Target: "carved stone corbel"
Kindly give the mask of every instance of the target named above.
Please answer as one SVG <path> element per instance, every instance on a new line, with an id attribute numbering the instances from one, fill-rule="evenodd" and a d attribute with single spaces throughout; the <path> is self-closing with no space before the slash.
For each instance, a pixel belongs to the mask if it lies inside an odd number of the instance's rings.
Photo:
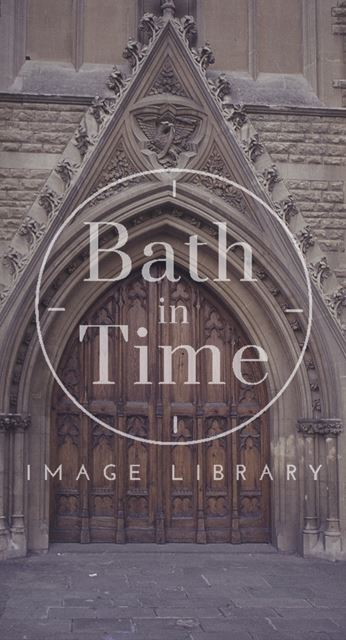
<path id="1" fill-rule="evenodd" d="M 14 282 L 16 280 L 23 269 L 25 265 L 26 260 L 26 256 L 23 255 L 13 248 L 10 248 L 7 252 L 3 257 L 3 261 L 5 265 L 7 265 L 13 277 Z"/>
<path id="2" fill-rule="evenodd" d="M 325 282 L 329 277 L 331 275 L 331 271 L 326 257 L 324 256 L 315 264 L 309 266 L 309 271 L 311 275 L 312 279 L 318 287 L 322 290 Z"/>
<path id="3" fill-rule="evenodd" d="M 340 288 L 327 298 L 327 304 L 331 311 L 333 316 L 337 319 L 341 318 L 342 312 L 346 307 L 346 287 L 342 286 Z"/>
<path id="4" fill-rule="evenodd" d="M 107 83 L 108 88 L 115 93 L 116 96 L 120 96 L 126 87 L 127 82 L 122 72 L 115 66 L 114 66 Z"/>
<path id="5" fill-rule="evenodd" d="M 293 195 L 289 195 L 286 199 L 282 200 L 278 205 L 278 212 L 280 216 L 288 226 L 292 218 L 298 214 L 298 209 L 292 196 Z"/>
<path id="6" fill-rule="evenodd" d="M 222 102 L 224 101 L 225 97 L 231 93 L 231 85 L 229 81 L 224 73 L 221 73 L 214 81 L 209 81 L 209 85 L 215 97 Z"/>
<path id="7" fill-rule="evenodd" d="M 209 42 L 206 42 L 204 46 L 198 49 L 192 49 L 192 52 L 197 63 L 200 67 L 205 74 L 209 66 L 215 63 L 215 57 L 211 48 Z"/>
<path id="8" fill-rule="evenodd" d="M 176 20 L 176 24 L 183 35 L 187 43 L 190 45 L 193 40 L 197 34 L 196 24 L 193 16 L 189 15 L 185 15 L 184 17 L 179 20 Z"/>
<path id="9" fill-rule="evenodd" d="M 139 23 L 139 30 L 147 34 L 150 41 L 155 35 L 162 27 L 163 22 L 161 18 L 151 13 L 145 13 L 141 19 Z"/>
<path id="10" fill-rule="evenodd" d="M 146 47 L 142 47 L 140 43 L 132 38 L 129 38 L 128 42 L 123 52 L 123 58 L 128 60 L 129 64 L 133 71 L 133 72 L 137 71 L 137 70 L 142 59 L 143 59 L 147 49 Z"/>
<path id="11" fill-rule="evenodd" d="M 91 104 L 90 111 L 99 127 L 103 122 L 105 115 L 110 115 L 112 112 L 112 107 L 110 102 L 107 98 L 103 98 L 96 96 Z"/>
<path id="12" fill-rule="evenodd" d="M 76 133 L 75 138 L 75 145 L 79 151 L 82 160 L 83 159 L 92 143 L 92 141 L 89 137 L 87 130 L 84 124 L 80 124 Z"/>
<path id="13" fill-rule="evenodd" d="M 258 158 L 263 154 L 265 150 L 263 145 L 260 141 L 258 132 L 248 140 L 244 140 L 242 143 L 245 153 L 251 162 L 255 163 Z"/>
<path id="14" fill-rule="evenodd" d="M 310 226 L 308 225 L 302 229 L 298 235 L 297 240 L 298 238 L 299 245 L 302 252 L 305 255 L 310 247 L 313 247 L 315 243 L 315 240 Z"/>
<path id="15" fill-rule="evenodd" d="M 265 169 L 262 175 L 264 184 L 268 190 L 269 193 L 272 193 L 275 185 L 282 181 L 282 179 L 279 174 L 279 172 L 275 164 L 272 164 L 271 166 Z"/>
<path id="16" fill-rule="evenodd" d="M 44 233 L 45 226 L 27 215 L 24 219 L 18 231 L 19 235 L 26 238 L 31 250 L 39 241 L 42 237 Z"/>
<path id="17" fill-rule="evenodd" d="M 233 105 L 230 112 L 228 105 L 224 110 L 225 112 L 225 119 L 233 125 L 235 131 L 239 131 L 243 127 L 247 121 L 247 115 L 245 109 L 243 105 Z"/>
<path id="18" fill-rule="evenodd" d="M 42 192 L 40 196 L 38 201 L 40 206 L 42 206 L 45 211 L 49 220 L 52 218 L 61 201 L 61 197 L 53 190 L 46 186 Z"/>

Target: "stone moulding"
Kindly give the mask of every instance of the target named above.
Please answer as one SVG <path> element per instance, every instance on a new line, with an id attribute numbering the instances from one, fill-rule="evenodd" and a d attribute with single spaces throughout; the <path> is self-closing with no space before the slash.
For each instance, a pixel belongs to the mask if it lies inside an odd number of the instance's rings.
<path id="1" fill-rule="evenodd" d="M 302 419 L 298 421 L 297 426 L 297 431 L 303 435 L 308 436 L 322 435 L 323 436 L 338 436 L 343 432 L 344 428 L 341 419 L 329 419 L 325 418 L 323 419 Z"/>
<path id="2" fill-rule="evenodd" d="M 31 417 L 27 415 L 23 415 L 14 413 L 10 413 L 6 414 L 2 413 L 0 415 L 0 430 L 11 431 L 21 430 L 25 430 L 31 426 Z"/>

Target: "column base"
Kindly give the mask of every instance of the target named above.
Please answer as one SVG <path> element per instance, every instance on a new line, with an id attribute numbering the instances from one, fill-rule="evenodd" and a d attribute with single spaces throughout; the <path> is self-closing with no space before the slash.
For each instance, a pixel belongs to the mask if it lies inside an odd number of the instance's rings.
<path id="1" fill-rule="evenodd" d="M 7 553 L 9 545 L 10 537 L 10 533 L 8 529 L 3 527 L 0 531 L 0 560 L 4 560 L 7 556 Z"/>
<path id="2" fill-rule="evenodd" d="M 326 557 L 331 560 L 335 560 L 339 559 L 342 555 L 342 543 L 341 536 L 340 532 L 330 532 L 326 531 L 324 534 L 324 548 Z"/>
<path id="3" fill-rule="evenodd" d="M 15 527 L 11 527 L 10 534 L 10 539 L 6 558 L 25 557 L 27 554 L 27 541 L 25 531 L 23 528 Z"/>
<path id="4" fill-rule="evenodd" d="M 313 556 L 319 554 L 323 551 L 323 544 L 319 530 L 303 529 L 303 557 Z"/>

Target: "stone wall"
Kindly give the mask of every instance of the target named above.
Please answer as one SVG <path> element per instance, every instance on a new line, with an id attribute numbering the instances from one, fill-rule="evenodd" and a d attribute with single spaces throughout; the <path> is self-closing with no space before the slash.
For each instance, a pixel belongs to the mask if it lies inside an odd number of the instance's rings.
<path id="1" fill-rule="evenodd" d="M 12 238 L 26 212 L 30 207 L 48 176 L 50 172 L 45 170 L 23 169 L 10 169 L 0 168 L 0 178 L 1 182 L 0 197 L 0 241 L 5 241 L 9 242 Z"/>
<path id="2" fill-rule="evenodd" d="M 262 140 L 284 179 L 289 190 L 295 198 L 300 209 L 329 258 L 329 263 L 334 267 L 341 282 L 346 282 L 346 205 L 345 194 L 346 172 L 346 117 L 292 114 L 262 114 L 254 113 L 251 118 L 259 133 Z"/>
<path id="3" fill-rule="evenodd" d="M 0 178 L 1 182 L 0 197 L 0 243 L 8 242 L 12 237 L 21 220 L 33 202 L 66 145 L 72 136 L 84 112 L 84 107 L 79 105 L 26 103 L 6 103 L 0 103 Z"/>
<path id="4" fill-rule="evenodd" d="M 346 170 L 346 118 L 336 116 L 321 116 L 317 115 L 252 113 L 251 118 L 268 150 L 307 221 L 311 227 L 342 282 L 346 282 L 346 209 L 345 192 Z M 79 104 L 14 103 L 5 102 L 0 104 L 0 177 L 1 181 L 0 200 L 0 248 L 11 239 L 21 220 L 30 207 L 68 142 L 73 135 L 86 107 Z"/>
<path id="5" fill-rule="evenodd" d="M 309 164 L 346 166 L 346 117 L 321 117 L 314 115 L 282 115 L 254 114 L 251 118 L 261 135 L 274 161 Z"/>

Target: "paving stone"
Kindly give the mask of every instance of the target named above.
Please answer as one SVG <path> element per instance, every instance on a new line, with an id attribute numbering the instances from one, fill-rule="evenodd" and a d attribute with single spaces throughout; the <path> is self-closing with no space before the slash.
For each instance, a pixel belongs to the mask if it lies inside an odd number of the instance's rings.
<path id="1" fill-rule="evenodd" d="M 113 606 L 105 608 L 96 608 L 96 618 L 112 618 L 119 619 L 123 618 L 127 618 L 150 619 L 157 617 L 154 608 L 144 607 L 139 606 L 135 607 L 116 607 Z"/>
<path id="2" fill-rule="evenodd" d="M 82 636 L 80 632 L 64 638 L 64 640 L 141 640 L 191 640 L 191 634 L 189 630 L 166 630 L 163 635 L 160 629 L 150 631 L 150 635 L 146 632 L 139 631 L 129 632 L 116 631 L 108 632 L 98 632 L 95 630 L 84 630 Z M 207 638 L 204 633 L 204 640 L 207 640 Z"/>
<path id="3" fill-rule="evenodd" d="M 249 607 L 282 608 L 308 608 L 312 609 L 312 604 L 306 600 L 301 599 L 297 599 L 285 597 L 274 597 L 270 598 L 266 597 L 253 597 L 249 596 L 241 599 L 233 599 L 234 606 L 245 608 Z"/>
<path id="4" fill-rule="evenodd" d="M 44 606 L 44 607 L 29 606 L 28 603 L 25 608 L 18 606 L 6 606 L 2 614 L 2 619 L 5 620 L 7 619 L 12 620 L 26 620 L 30 617 L 36 619 L 47 619 L 48 613 L 48 607 Z"/>
<path id="5" fill-rule="evenodd" d="M 96 618 L 96 612 L 94 609 L 86 607 L 50 607 L 48 610 L 48 618 L 50 619 L 69 620 L 85 618 Z"/>
<path id="6" fill-rule="evenodd" d="M 160 630 L 163 634 L 166 630 L 171 630 L 175 629 L 179 630 L 184 629 L 188 630 L 191 629 L 201 628 L 200 621 L 189 617 L 190 616 L 186 616 L 181 618 L 158 618 L 150 620 L 135 620 L 135 629 L 141 633 L 145 632 L 149 633 Z"/>
<path id="7" fill-rule="evenodd" d="M 295 633 L 285 632 L 279 632 L 275 630 L 271 629 L 268 631 L 259 630 L 255 630 L 252 634 L 252 640 L 329 640 L 329 636 L 322 635 L 317 632 L 304 632 L 300 633 L 294 632 Z"/>
<path id="8" fill-rule="evenodd" d="M 269 599 L 273 597 L 277 598 L 282 597 L 292 599 L 300 598 L 305 599 L 309 599 L 317 596 L 310 587 L 305 587 L 297 586 L 296 582 L 296 588 L 284 586 L 272 588 L 255 588 L 251 587 L 245 589 L 246 593 L 256 598 L 267 598 Z"/>
<path id="9" fill-rule="evenodd" d="M 276 554 L 233 553 L 229 548 L 214 551 L 215 546 L 207 550 L 196 545 L 174 545 L 174 552 L 154 546 L 147 546 L 129 545 L 114 551 L 114 547 L 101 545 L 103 552 L 94 552 L 90 549 L 63 553 L 60 557 L 55 553 L 0 563 L 0 615 L 0 640 L 49 640 L 190 640 L 334 640 L 346 640 L 346 563 L 311 562 L 298 557 Z M 94 572 L 100 574 L 94 579 L 87 574 Z"/>
<path id="10" fill-rule="evenodd" d="M 277 615 L 284 618 L 289 619 L 308 619 L 324 618 L 334 620 L 340 619 L 341 620 L 346 619 L 346 613 L 344 609 L 330 608 L 319 608 L 307 609 L 299 608 L 301 609 L 293 608 L 275 608 L 274 610 Z M 346 624 L 345 627 L 346 630 Z"/>
<path id="11" fill-rule="evenodd" d="M 249 606 L 248 608 L 238 608 L 233 605 L 226 607 L 221 607 L 220 610 L 224 616 L 229 617 L 235 619 L 241 618 L 242 619 L 259 620 L 270 617 L 278 617 L 282 615 L 280 611 L 286 611 L 286 609 L 279 610 L 267 608 L 263 608 L 253 607 Z M 302 610 L 298 609 L 298 611 L 307 611 L 304 609 Z M 291 611 L 289 608 L 287 611 Z"/>
<path id="12" fill-rule="evenodd" d="M 201 620 L 201 628 L 207 633 L 213 632 L 214 633 L 228 632 L 230 634 L 236 634 L 237 632 L 244 631 L 250 633 L 260 630 L 265 632 L 271 629 L 269 618 L 255 619 L 250 619 L 244 616 L 244 618 L 210 619 L 205 619 Z"/>
<path id="13" fill-rule="evenodd" d="M 244 631 L 237 631 L 235 636 L 230 636 L 230 632 L 228 631 L 226 632 L 209 633 L 201 632 L 193 632 L 191 636 L 190 635 L 191 640 L 234 640 L 248 640 L 252 640 L 252 636 L 248 632 Z"/>
<path id="14" fill-rule="evenodd" d="M 45 640 L 50 640 L 52 633 L 64 633 L 66 638 L 70 635 L 71 629 L 71 621 L 51 621 L 45 624 L 33 621 L 29 619 L 20 623 L 12 621 L 11 625 L 2 620 L 0 622 L 0 637 L 5 640 L 9 640 L 12 635 L 16 640 L 20 640 L 25 637 L 29 640 L 36 640 L 39 635 L 45 636 Z"/>
<path id="15" fill-rule="evenodd" d="M 343 596 L 339 594 L 336 589 L 334 593 L 329 593 L 324 597 L 317 597 L 309 598 L 309 600 L 314 607 L 319 608 L 342 608 L 346 609 L 346 589 Z"/>
<path id="16" fill-rule="evenodd" d="M 271 625 L 278 631 L 288 632 L 297 634 L 305 632 L 323 632 L 330 633 L 334 631 L 338 632 L 339 630 L 336 623 L 330 619 L 317 617 L 317 618 L 311 617 L 313 618 L 305 619 L 301 618 L 297 620 L 279 619 L 271 619 Z"/>
<path id="17" fill-rule="evenodd" d="M 184 617 L 187 615 L 192 618 L 202 619 L 205 618 L 215 618 L 222 617 L 223 613 L 216 607 L 209 607 L 207 606 L 203 608 L 202 607 L 196 608 L 189 605 L 185 608 L 179 607 L 169 608 L 165 608 L 161 607 L 155 609 L 156 616 L 159 618 L 177 618 Z"/>
<path id="18" fill-rule="evenodd" d="M 120 619 L 89 619 L 77 618 L 73 620 L 72 631 L 88 631 L 96 633 L 99 632 L 110 633 L 121 631 L 129 633 L 134 631 L 134 626 L 130 619 L 126 618 Z"/>

